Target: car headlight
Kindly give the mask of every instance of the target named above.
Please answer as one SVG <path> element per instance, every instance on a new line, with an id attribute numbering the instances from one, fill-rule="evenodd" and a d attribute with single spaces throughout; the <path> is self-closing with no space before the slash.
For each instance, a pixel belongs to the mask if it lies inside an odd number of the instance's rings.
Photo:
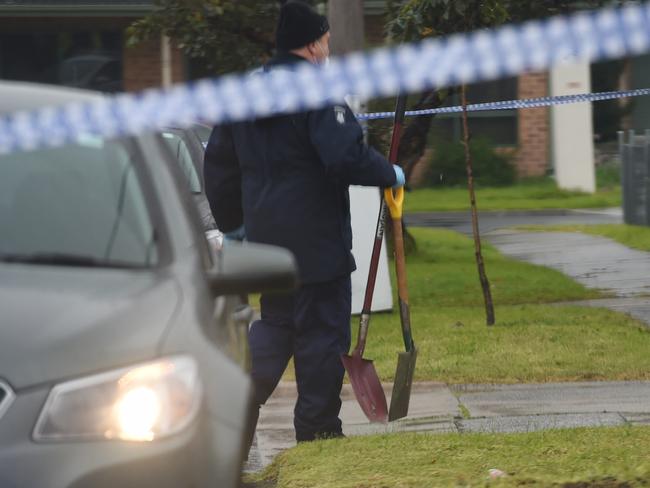
<path id="1" fill-rule="evenodd" d="M 56 385 L 51 391 L 35 426 L 34 439 L 38 441 L 86 439 L 116 439 L 132 441 L 149 441 L 177 433 L 191 423 L 196 416 L 201 402 L 201 385 L 196 362 L 190 357 L 178 356 L 74 380 Z"/>

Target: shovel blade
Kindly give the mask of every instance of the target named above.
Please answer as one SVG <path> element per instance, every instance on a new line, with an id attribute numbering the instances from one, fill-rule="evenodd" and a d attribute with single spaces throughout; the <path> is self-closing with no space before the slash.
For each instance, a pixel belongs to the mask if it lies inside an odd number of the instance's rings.
<path id="1" fill-rule="evenodd" d="M 352 387 L 358 402 L 367 418 L 372 422 L 382 423 L 386 423 L 388 418 L 388 411 L 386 398 L 380 381 L 372 361 L 364 359 L 360 356 L 356 355 L 342 355 L 341 357 L 344 367 L 348 374 Z"/>
<path id="2" fill-rule="evenodd" d="M 411 393 L 412 384 L 417 356 L 417 350 L 414 346 L 411 351 L 403 352 L 399 353 L 394 383 L 391 397 L 390 408 L 388 418 L 390 422 L 407 416 L 408 412 Z"/>

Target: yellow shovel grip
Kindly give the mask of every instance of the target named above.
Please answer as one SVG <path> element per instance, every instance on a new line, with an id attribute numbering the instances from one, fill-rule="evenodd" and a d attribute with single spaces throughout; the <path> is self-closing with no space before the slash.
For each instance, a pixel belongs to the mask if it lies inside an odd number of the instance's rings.
<path id="1" fill-rule="evenodd" d="M 402 219 L 404 196 L 404 188 L 405 187 L 401 186 L 396 189 L 390 188 L 386 188 L 384 191 L 384 197 L 387 204 L 389 208 L 390 214 L 392 219 Z"/>

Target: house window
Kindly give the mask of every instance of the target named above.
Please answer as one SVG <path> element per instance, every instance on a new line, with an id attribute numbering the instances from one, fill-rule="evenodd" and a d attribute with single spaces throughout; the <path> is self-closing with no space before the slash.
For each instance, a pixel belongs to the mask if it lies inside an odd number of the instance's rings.
<path id="1" fill-rule="evenodd" d="M 122 33 L 118 30 L 114 31 L 88 32 L 83 31 L 0 34 L 0 79 L 54 84 L 110 92 L 122 91 Z"/>
<path id="2" fill-rule="evenodd" d="M 517 110 L 499 110 L 479 112 L 468 112 L 468 125 L 473 138 L 486 137 L 498 146 L 515 146 L 518 142 Z M 518 98 L 517 87 L 517 78 L 507 78 L 493 81 L 469 85 L 467 89 L 467 96 L 468 104 L 484 103 L 511 100 Z M 434 137 L 445 140 L 460 140 L 462 136 L 462 119 L 461 114 L 440 114 L 434 119 L 433 128 Z M 445 106 L 452 106 L 461 105 L 461 98 L 459 94 L 455 94 L 446 101 Z"/>

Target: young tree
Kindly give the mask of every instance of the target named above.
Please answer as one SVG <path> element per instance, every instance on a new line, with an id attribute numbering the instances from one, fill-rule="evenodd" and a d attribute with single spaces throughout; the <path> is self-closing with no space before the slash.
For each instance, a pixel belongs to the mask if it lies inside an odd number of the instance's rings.
<path id="1" fill-rule="evenodd" d="M 398 14 L 389 24 L 389 31 L 392 36 L 409 40 L 416 40 L 427 37 L 467 31 L 499 24 L 505 21 L 507 16 L 503 2 L 499 0 L 409 0 L 403 5 Z M 482 287 L 486 312 L 486 320 L 488 327 L 495 323 L 494 309 L 489 282 L 483 261 L 474 188 L 472 164 L 469 146 L 469 136 L 466 111 L 463 111 L 463 126 L 468 184 L 472 214 L 472 224 L 475 246 L 475 254 L 480 282 Z M 409 156 L 399 156 L 414 164 L 424 149 L 426 136 L 431 124 L 432 118 L 424 121 L 417 121 L 409 126 L 404 137 L 409 142 L 405 149 L 413 151 Z M 421 100 L 431 99 L 440 105 L 444 97 L 435 92 L 422 96 Z M 465 88 L 464 84 L 460 89 L 464 107 L 466 105 Z"/>
<path id="2" fill-rule="evenodd" d="M 388 3 L 391 17 L 387 25 L 387 31 L 390 38 L 402 39 L 410 41 L 497 26 L 505 22 L 516 22 L 561 13 L 565 13 L 575 9 L 601 5 L 604 0 L 586 0 L 582 2 L 576 2 L 572 0 L 541 0 L 534 2 L 523 2 L 515 0 L 394 0 Z M 467 119 L 467 110 L 462 113 L 463 123 L 463 142 L 465 146 L 466 166 L 471 209 L 477 267 L 484 297 L 487 326 L 493 325 L 495 321 L 494 310 L 489 283 L 483 261 L 474 188 L 472 161 L 469 146 L 470 137 Z M 417 117 L 407 128 L 404 135 L 403 153 L 400 154 L 400 161 L 407 162 L 407 175 L 410 171 L 423 154 L 426 144 L 426 139 L 433 117 Z M 433 92 L 422 94 L 417 109 L 421 108 L 425 105 L 441 105 L 446 95 L 459 89 L 455 86 L 445 92 Z M 466 86 L 462 85 L 460 90 L 463 107 L 467 107 Z"/>

